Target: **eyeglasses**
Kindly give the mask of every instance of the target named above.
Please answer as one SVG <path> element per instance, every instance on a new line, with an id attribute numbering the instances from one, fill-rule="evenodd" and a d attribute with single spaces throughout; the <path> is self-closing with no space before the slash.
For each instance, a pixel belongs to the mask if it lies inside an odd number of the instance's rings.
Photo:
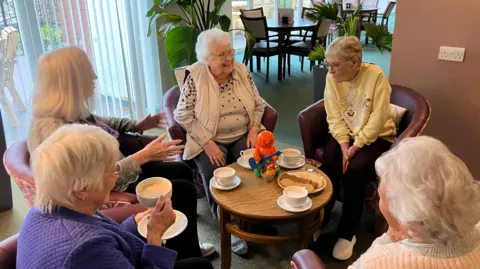
<path id="1" fill-rule="evenodd" d="M 226 53 L 216 54 L 212 53 L 210 54 L 214 56 L 218 59 L 222 61 L 224 61 L 229 58 L 233 57 L 235 54 L 235 49 L 232 49 L 230 52 Z"/>
<path id="2" fill-rule="evenodd" d="M 323 63 L 323 64 L 325 68 L 330 69 L 334 69 L 336 71 L 340 69 L 341 69 L 341 65 L 336 63 L 337 64 L 330 64 L 326 62 Z"/>
<path id="3" fill-rule="evenodd" d="M 116 163 L 115 167 L 115 171 L 113 172 L 103 174 L 105 175 L 112 176 L 114 175 L 118 177 L 122 172 L 122 166 L 120 164 Z"/>

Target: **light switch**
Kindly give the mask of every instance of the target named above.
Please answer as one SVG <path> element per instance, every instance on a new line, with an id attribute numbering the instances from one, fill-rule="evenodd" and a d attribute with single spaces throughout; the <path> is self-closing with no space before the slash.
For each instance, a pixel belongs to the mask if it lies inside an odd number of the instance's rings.
<path id="1" fill-rule="evenodd" d="M 439 52 L 438 59 L 446 61 L 463 62 L 465 53 L 465 48 L 441 46 Z"/>

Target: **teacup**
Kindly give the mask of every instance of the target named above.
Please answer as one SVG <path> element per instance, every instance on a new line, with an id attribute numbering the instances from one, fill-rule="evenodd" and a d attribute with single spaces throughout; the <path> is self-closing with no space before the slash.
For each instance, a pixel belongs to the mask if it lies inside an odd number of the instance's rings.
<path id="1" fill-rule="evenodd" d="M 247 149 L 240 152 L 241 157 L 246 158 L 247 160 L 253 157 L 254 153 L 254 149 Z"/>
<path id="2" fill-rule="evenodd" d="M 223 167 L 216 169 L 214 172 L 214 177 L 218 185 L 225 186 L 227 186 L 232 185 L 235 177 L 235 171 L 233 168 L 227 167 Z"/>
<path id="3" fill-rule="evenodd" d="M 299 150 L 292 148 L 286 148 L 288 149 L 284 149 L 282 153 L 283 159 L 284 162 L 288 165 L 294 165 L 298 163 L 300 161 L 301 157 L 301 153 Z"/>
<path id="4" fill-rule="evenodd" d="M 154 208 L 157 202 L 160 197 L 171 198 L 172 194 L 172 184 L 168 179 L 160 177 L 151 177 L 153 178 L 148 178 L 139 183 L 136 188 L 136 194 L 137 198 L 141 205 L 147 208 Z"/>
<path id="5" fill-rule="evenodd" d="M 299 207 L 304 205 L 307 201 L 308 196 L 308 192 L 305 187 L 295 186 L 287 186 L 283 191 L 283 193 L 285 201 L 289 206 L 294 207 Z"/>

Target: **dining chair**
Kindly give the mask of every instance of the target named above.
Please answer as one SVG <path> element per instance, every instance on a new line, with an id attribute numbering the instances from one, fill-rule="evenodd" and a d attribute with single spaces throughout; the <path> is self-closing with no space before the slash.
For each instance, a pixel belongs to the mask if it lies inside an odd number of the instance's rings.
<path id="1" fill-rule="evenodd" d="M 283 69 L 284 67 L 283 75 L 285 78 L 285 70 L 286 66 L 285 62 L 288 61 L 288 75 L 290 75 L 291 68 L 290 67 L 290 56 L 292 55 L 301 56 L 301 71 L 303 71 L 304 57 L 307 57 L 317 44 L 321 44 L 325 47 L 326 38 L 328 34 L 330 29 L 330 25 L 332 24 L 332 20 L 326 19 L 318 22 L 316 26 L 310 39 L 305 38 L 303 41 L 294 43 L 286 46 L 283 51 L 284 53 L 284 62 Z M 313 67 L 315 61 L 310 61 L 310 71 Z"/>
<path id="2" fill-rule="evenodd" d="M 255 18 L 251 18 L 240 15 L 240 17 L 244 25 L 245 30 L 249 32 L 257 41 L 252 49 L 252 58 L 248 60 L 247 53 L 247 46 L 245 49 L 244 63 L 248 66 L 248 62 L 250 61 L 250 71 L 253 72 L 253 56 L 256 56 L 257 62 L 257 71 L 261 71 L 261 57 L 265 57 L 267 61 L 266 78 L 267 83 L 269 79 L 269 69 L 270 61 L 268 57 L 278 55 L 280 63 L 280 50 L 279 43 L 272 41 L 267 28 L 267 22 L 265 17 Z"/>
<path id="3" fill-rule="evenodd" d="M 287 43 L 292 43 L 299 42 L 303 41 L 306 36 L 308 39 L 312 36 L 307 36 L 309 33 L 309 31 L 303 30 L 297 30 L 299 31 L 295 31 L 291 32 L 291 34 L 287 36 Z M 301 17 L 302 19 L 306 19 L 307 14 L 311 13 L 316 9 L 314 8 L 303 7 L 302 10 Z"/>
<path id="4" fill-rule="evenodd" d="M 370 6 L 368 7 L 373 6 L 378 7 L 378 4 L 379 0 L 362 0 L 361 3 L 364 6 Z"/>
<path id="5" fill-rule="evenodd" d="M 381 16 L 381 20 L 380 25 L 386 30 L 388 30 L 388 26 L 389 18 L 396 4 L 396 2 L 392 1 L 390 1 L 387 6 L 384 13 L 382 14 L 378 14 L 378 16 Z"/>
<path id="6" fill-rule="evenodd" d="M 242 16 L 251 18 L 255 18 L 264 17 L 263 7 L 259 7 L 261 8 L 251 9 L 240 9 L 240 12 Z"/>

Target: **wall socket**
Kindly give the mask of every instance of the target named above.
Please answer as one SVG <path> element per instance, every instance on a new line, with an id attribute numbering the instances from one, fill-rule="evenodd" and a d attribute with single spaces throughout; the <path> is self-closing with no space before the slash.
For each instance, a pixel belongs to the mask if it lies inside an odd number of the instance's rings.
<path id="1" fill-rule="evenodd" d="M 446 61 L 463 62 L 464 60 L 465 48 L 441 46 L 439 52 L 438 59 Z"/>

